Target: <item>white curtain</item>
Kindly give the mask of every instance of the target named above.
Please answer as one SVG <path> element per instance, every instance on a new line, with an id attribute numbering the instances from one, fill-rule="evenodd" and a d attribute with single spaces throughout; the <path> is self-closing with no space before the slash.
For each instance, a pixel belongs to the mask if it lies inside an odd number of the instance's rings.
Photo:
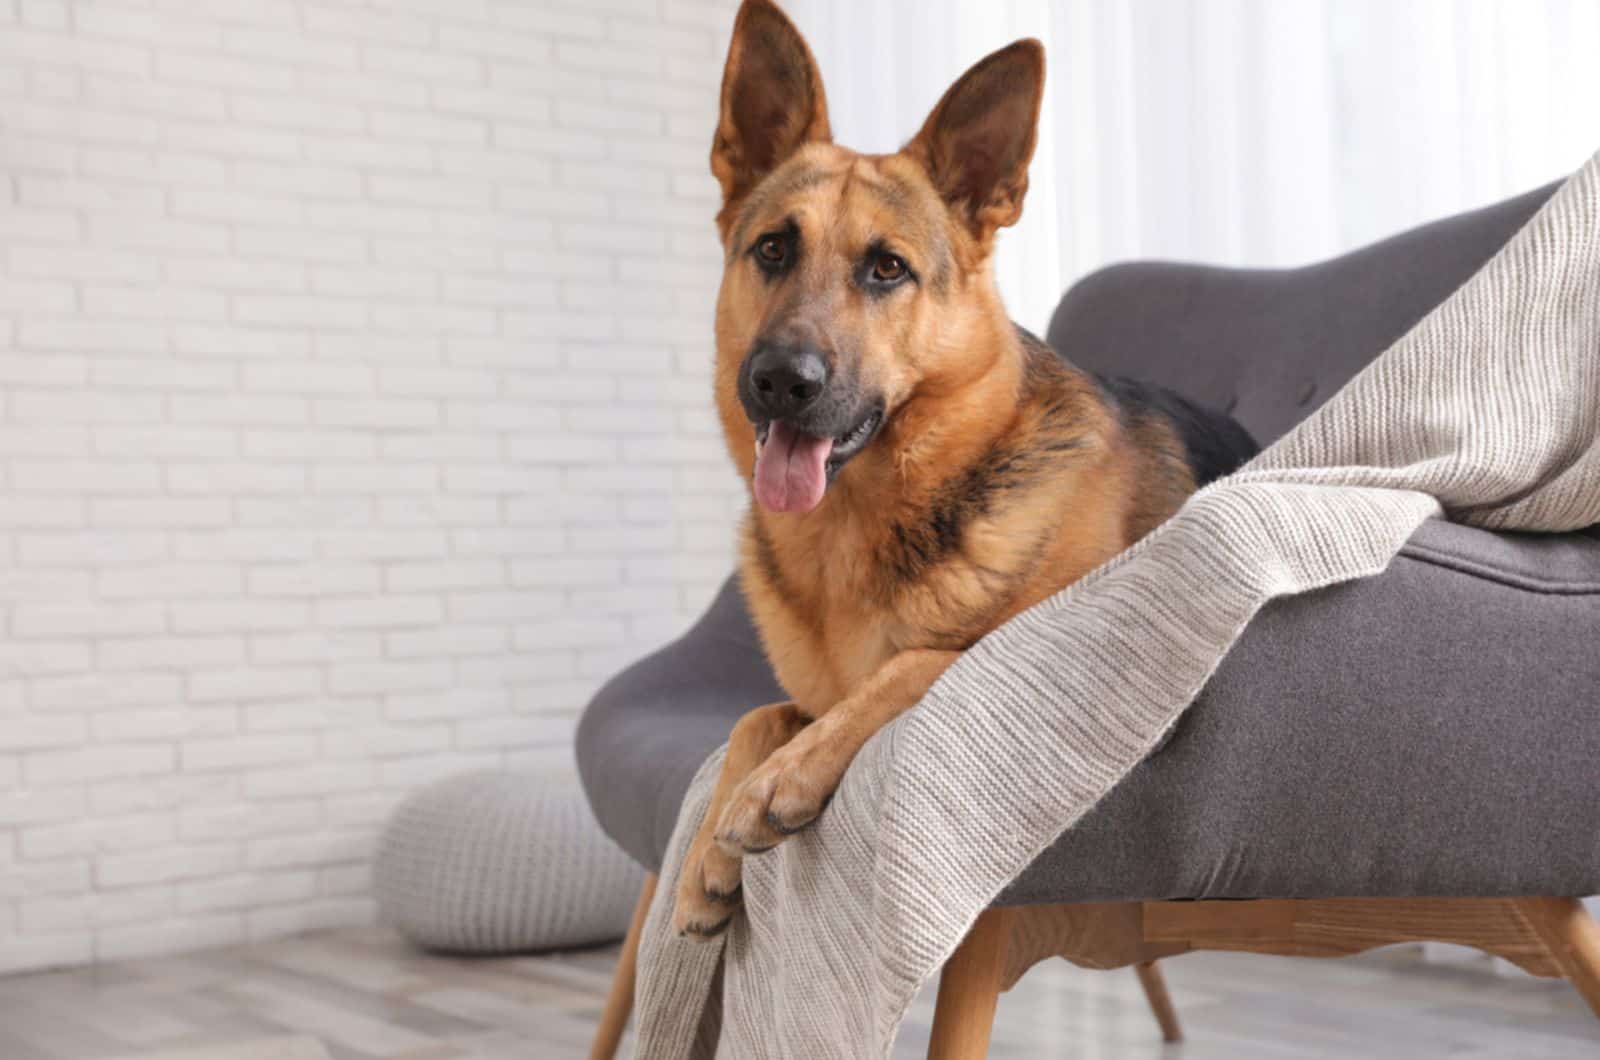
<path id="1" fill-rule="evenodd" d="M 825 76 L 837 139 L 865 151 L 893 150 L 913 133 L 945 87 L 977 58 L 1018 37 L 1035 36 L 1048 47 L 1049 84 L 1025 217 L 1002 237 L 997 272 L 1014 318 L 1041 332 L 1063 287 L 1101 264 L 1142 256 L 1243 265 L 1291 265 L 1321 259 L 1435 217 L 1495 201 L 1564 175 L 1600 147 L 1600 2 L 1588 0 L 787 0 L 784 5 L 813 44 Z"/>

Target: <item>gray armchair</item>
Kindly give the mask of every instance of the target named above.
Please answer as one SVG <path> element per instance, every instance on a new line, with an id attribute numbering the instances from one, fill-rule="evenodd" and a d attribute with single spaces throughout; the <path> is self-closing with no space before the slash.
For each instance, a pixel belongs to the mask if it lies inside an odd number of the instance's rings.
<path id="1" fill-rule="evenodd" d="M 1253 622 L 1167 742 L 1035 862 L 1000 898 L 1001 906 L 1211 899 L 1567 896 L 1600 892 L 1600 554 L 1600 534 L 1541 536 L 1494 533 L 1435 520 L 1424 525 L 1381 576 L 1272 603 Z M 1547 187 L 1495 206 L 1428 225 L 1325 263 L 1289 270 L 1241 270 L 1155 263 L 1123 264 L 1089 275 L 1065 294 L 1049 327 L 1048 342 L 1081 367 L 1156 381 L 1234 415 L 1266 446 L 1290 428 L 1463 282 L 1513 234 L 1553 190 Z M 783 697 L 767 666 L 736 587 L 731 581 L 688 634 L 615 677 L 593 700 L 578 727 L 578 765 L 604 830 L 644 866 L 659 868 L 683 794 L 698 766 L 745 710 Z M 1589 933 L 1596 969 L 1555 960 L 1600 1010 L 1600 943 Z"/>

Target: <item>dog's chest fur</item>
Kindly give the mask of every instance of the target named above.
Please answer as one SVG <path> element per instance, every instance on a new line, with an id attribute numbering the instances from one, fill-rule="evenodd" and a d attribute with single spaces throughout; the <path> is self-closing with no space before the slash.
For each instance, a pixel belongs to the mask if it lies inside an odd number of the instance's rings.
<path id="1" fill-rule="evenodd" d="M 900 651 L 920 647 L 962 648 L 973 642 L 976 631 L 989 624 L 1001 597 L 995 582 L 1009 579 L 1025 564 L 1032 543 L 1019 541 L 984 558 L 971 555 L 962 541 L 934 560 L 908 556 L 894 524 L 831 526 L 817 532 L 773 535 L 755 519 L 745 532 L 751 555 L 744 568 L 744 582 L 767 653 L 781 684 L 808 714 L 820 714 Z M 983 531 L 975 525 L 963 537 Z"/>

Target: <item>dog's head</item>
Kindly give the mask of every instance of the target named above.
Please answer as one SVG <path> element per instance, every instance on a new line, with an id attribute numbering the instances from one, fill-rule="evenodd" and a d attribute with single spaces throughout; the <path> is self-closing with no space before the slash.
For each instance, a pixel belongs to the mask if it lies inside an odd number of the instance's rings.
<path id="1" fill-rule="evenodd" d="M 989 368 L 985 352 L 997 347 L 996 330 L 1011 328 L 994 290 L 990 262 L 996 228 L 1014 223 L 1021 214 L 1044 79 L 1043 49 L 1036 40 L 1019 41 L 981 60 L 947 91 L 915 137 L 895 155 L 864 155 L 833 144 L 820 72 L 803 37 L 770 0 L 746 0 L 737 17 L 724 75 L 710 165 L 724 194 L 718 224 L 726 256 L 717 312 L 717 401 L 731 453 L 743 473 L 752 476 L 756 501 L 771 511 L 804 512 L 816 507 L 836 474 L 854 459 L 888 459 L 879 440 L 905 425 L 899 415 L 917 395 L 952 393 Z"/>

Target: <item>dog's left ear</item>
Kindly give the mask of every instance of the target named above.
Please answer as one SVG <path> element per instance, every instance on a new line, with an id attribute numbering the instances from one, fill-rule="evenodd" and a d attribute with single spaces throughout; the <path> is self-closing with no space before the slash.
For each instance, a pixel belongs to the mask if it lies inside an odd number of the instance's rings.
<path id="1" fill-rule="evenodd" d="M 720 114 L 711 152 L 711 167 L 723 190 L 724 215 L 766 175 L 806 143 L 832 140 L 821 75 L 811 51 L 798 30 L 771 0 L 745 0 L 737 14 L 722 82 Z"/>
<path id="2" fill-rule="evenodd" d="M 1024 39 L 991 54 L 969 69 L 942 97 L 916 136 L 902 151 L 923 164 L 937 190 L 980 241 L 989 239 L 996 228 L 1013 224 L 1020 218 L 1028 181 L 1028 168 L 1035 146 L 1045 75 L 1044 49 L 1038 40 Z"/>

